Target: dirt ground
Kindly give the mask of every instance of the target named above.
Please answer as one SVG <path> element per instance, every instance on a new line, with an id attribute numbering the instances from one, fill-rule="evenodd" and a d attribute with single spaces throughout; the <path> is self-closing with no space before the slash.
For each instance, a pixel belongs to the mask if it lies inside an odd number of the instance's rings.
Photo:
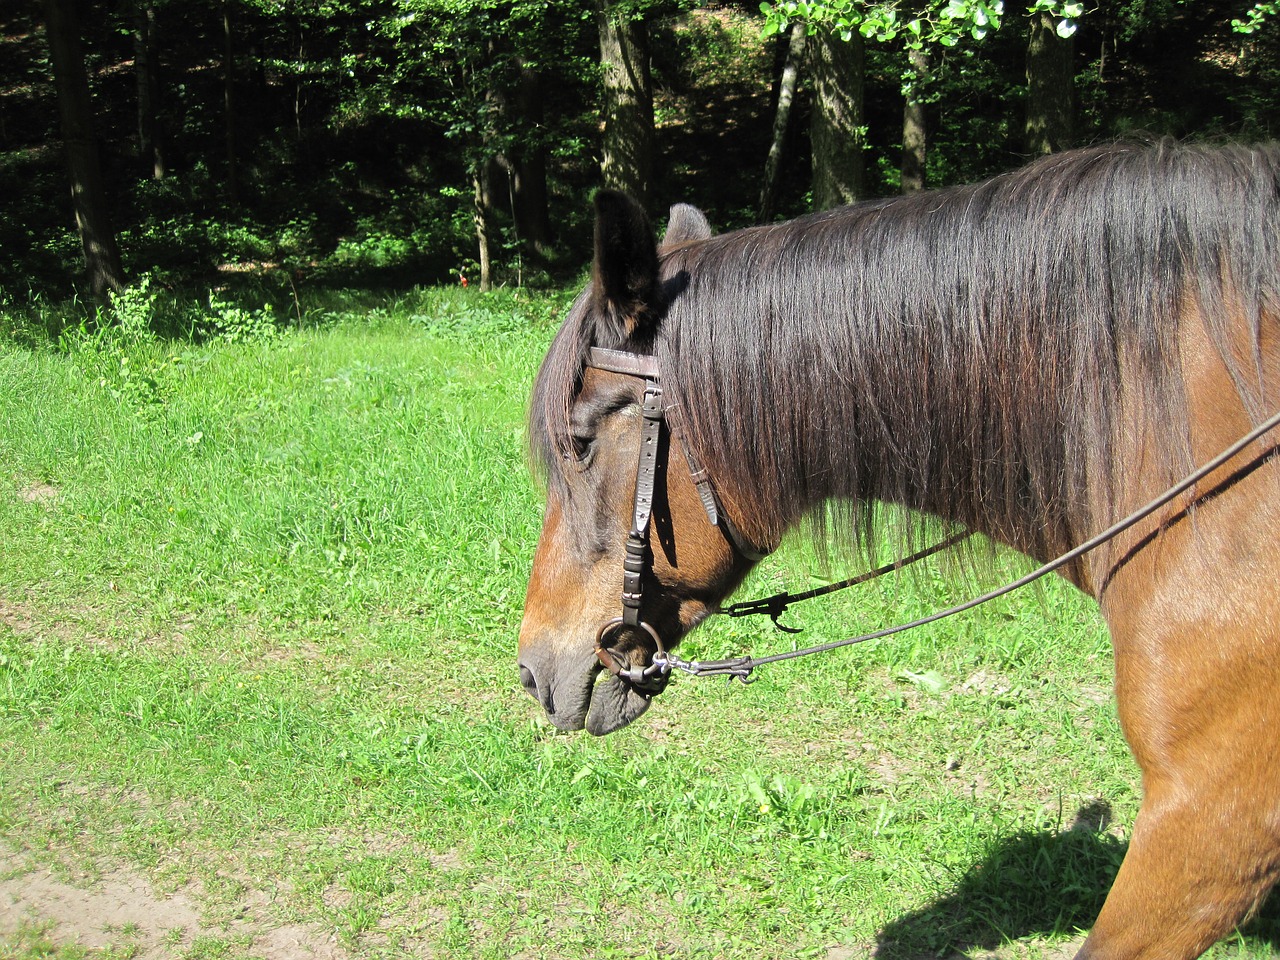
<path id="1" fill-rule="evenodd" d="M 112 949 L 142 960 L 164 960 L 189 953 L 200 938 L 233 939 L 245 945 L 245 953 L 263 960 L 347 960 L 348 954 L 321 929 L 307 926 L 268 926 L 265 896 L 250 894 L 232 922 L 211 927 L 203 920 L 194 897 L 181 891 L 163 896 L 142 876 L 122 867 L 96 877 L 59 877 L 43 867 L 35 866 L 26 855 L 0 842 L 0 956 L 5 955 L 4 942 L 15 938 L 21 930 L 36 930 L 55 945 L 97 950 Z"/>

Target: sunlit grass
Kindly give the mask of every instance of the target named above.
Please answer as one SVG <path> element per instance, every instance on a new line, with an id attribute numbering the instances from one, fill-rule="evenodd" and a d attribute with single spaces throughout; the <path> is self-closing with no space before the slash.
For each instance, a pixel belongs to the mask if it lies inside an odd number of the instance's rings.
<path id="1" fill-rule="evenodd" d="M 530 380 L 551 333 L 557 303 L 449 295 L 385 305 L 373 322 L 343 322 L 251 342 L 101 344 L 68 350 L 6 346 L 0 357 L 0 832 L 38 862 L 91 870 L 126 865 L 163 890 L 197 886 L 214 934 L 173 950 L 180 956 L 254 956 L 252 944 L 229 925 L 247 898 L 269 894 L 278 921 L 320 925 L 353 956 L 511 957 L 821 957 L 833 946 L 911 957 L 1029 943 L 1046 948 L 1090 925 L 1121 856 L 1139 797 L 1110 698 L 1110 650 L 1092 605 L 1059 584 L 896 639 L 765 670 L 751 686 L 679 679 L 636 726 L 603 740 L 557 734 L 517 686 L 512 652 L 541 507 L 524 462 L 523 411 Z M 837 638 L 946 604 L 969 588 L 932 575 L 874 585 L 790 614 L 807 643 Z M 695 657 L 785 649 L 796 641 L 761 624 L 726 620 L 689 638 Z M 821 564 L 796 544 L 769 560 L 747 589 L 806 586 Z M 1219 953 L 1269 956 L 1266 926 Z M 42 955 L 43 928 L 2 948 L 21 958 Z"/>

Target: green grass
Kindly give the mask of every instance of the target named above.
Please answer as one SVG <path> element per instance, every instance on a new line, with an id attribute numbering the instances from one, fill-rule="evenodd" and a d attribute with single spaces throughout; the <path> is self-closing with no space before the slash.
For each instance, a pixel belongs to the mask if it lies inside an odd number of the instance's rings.
<path id="1" fill-rule="evenodd" d="M 738 957 L 921 956 L 999 949 L 1011 956 L 1044 956 L 1091 923 L 1120 859 L 1140 796 L 1110 698 L 1110 648 L 1092 605 L 1058 583 L 892 640 L 765 670 L 751 686 L 679 679 L 635 726 L 603 740 L 554 732 L 515 680 L 514 644 L 541 504 L 524 462 L 523 406 L 560 302 L 436 292 L 372 306 L 368 316 L 236 343 L 81 337 L 59 348 L 0 347 L 0 826 L 13 876 L 43 868 L 82 886 L 121 871 L 199 907 L 202 928 L 167 945 L 174 957 L 261 957 L 266 930 L 299 926 L 359 957 Z M 805 626 L 804 645 L 919 615 L 973 589 L 936 575 L 872 585 L 787 615 Z M 693 657 L 782 650 L 794 641 L 758 623 L 713 622 L 688 641 Z M 57 928 L 35 924 L 9 937 L 0 957 L 130 956 L 130 936 L 105 952 L 68 946 Z M 807 586 L 821 565 L 796 544 L 767 562 L 748 589 Z M 1266 920 L 1215 955 L 1271 956 L 1276 924 Z"/>

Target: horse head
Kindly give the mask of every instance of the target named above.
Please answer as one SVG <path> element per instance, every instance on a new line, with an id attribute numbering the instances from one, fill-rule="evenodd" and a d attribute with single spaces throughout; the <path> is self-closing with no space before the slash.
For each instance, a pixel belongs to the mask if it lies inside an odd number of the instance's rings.
<path id="1" fill-rule="evenodd" d="M 642 676 L 660 650 L 672 648 L 740 582 L 752 562 L 719 527 L 706 482 L 699 487 L 689 451 L 672 430 L 674 413 L 664 406 L 655 357 L 669 310 L 681 293 L 681 280 L 662 277 L 662 251 L 708 239 L 711 230 L 702 214 L 690 206 L 674 207 L 661 251 L 644 210 L 622 193 L 602 192 L 596 199 L 595 256 L 591 283 L 577 300 L 544 361 L 535 384 L 531 414 L 531 446 L 546 478 L 546 510 L 529 583 L 519 641 L 520 680 L 558 728 L 602 735 L 622 727 L 641 715 L 665 683 L 665 675 Z M 643 459 L 648 461 L 648 492 L 636 492 Z M 593 362 L 593 353 L 622 359 L 620 363 Z M 628 602 L 633 612 L 620 618 Z"/>

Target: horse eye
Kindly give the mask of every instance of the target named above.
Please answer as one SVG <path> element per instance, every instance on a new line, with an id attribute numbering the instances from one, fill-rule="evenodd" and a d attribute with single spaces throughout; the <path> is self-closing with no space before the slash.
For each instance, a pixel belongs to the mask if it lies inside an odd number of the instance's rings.
<path id="1" fill-rule="evenodd" d="M 569 435 L 569 447 L 564 456 L 580 466 L 585 466 L 591 458 L 594 448 L 594 438 L 576 435 Z"/>

